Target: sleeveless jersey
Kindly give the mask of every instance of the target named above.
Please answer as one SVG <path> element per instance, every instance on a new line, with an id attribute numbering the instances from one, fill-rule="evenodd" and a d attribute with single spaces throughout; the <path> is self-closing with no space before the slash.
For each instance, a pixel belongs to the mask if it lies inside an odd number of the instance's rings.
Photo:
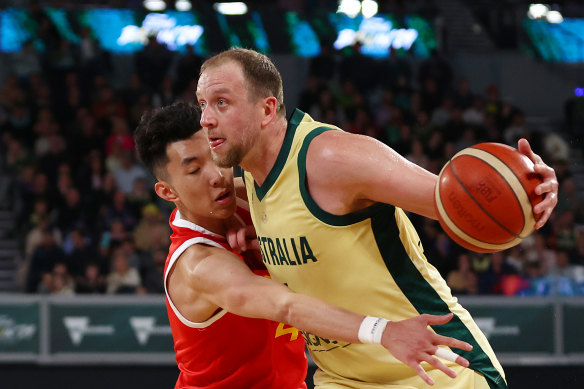
<path id="1" fill-rule="evenodd" d="M 184 317 L 173 304 L 166 287 L 168 274 L 182 253 L 193 244 L 204 244 L 225 249 L 233 252 L 224 237 L 207 230 L 182 218 L 179 212 L 176 208 L 170 216 L 169 222 L 172 229 L 171 244 L 165 267 L 164 278 L 167 311 L 174 341 L 175 356 L 180 373 L 175 388 L 207 388 L 211 389 L 254 388 L 277 388 L 306 389 L 305 379 L 307 370 L 307 361 L 303 339 L 296 328 L 268 320 L 241 317 L 221 309 L 206 321 L 199 323 L 191 322 Z M 242 256 L 236 253 L 244 260 L 256 275 L 268 276 L 265 266 L 253 256 Z M 237 216 L 242 223 L 250 224 L 249 212 L 238 206 Z"/>
<path id="2" fill-rule="evenodd" d="M 321 133 L 338 128 L 315 121 L 308 115 L 296 109 L 290 119 L 283 144 L 275 163 L 262 186 L 258 186 L 249 172 L 244 173 L 251 213 L 260 244 L 263 260 L 273 279 L 286 284 L 292 291 L 320 298 L 360 314 L 382 317 L 395 321 L 413 317 L 423 313 L 438 315 L 454 312 L 454 318 L 447 324 L 433 327 L 434 332 L 466 341 L 474 346 L 473 351 L 454 350 L 470 361 L 470 368 L 483 374 L 497 389 L 506 387 L 501 367 L 485 337 L 476 325 L 467 311 L 460 306 L 438 271 L 426 260 L 418 235 L 403 211 L 391 205 L 380 203 L 359 211 L 342 216 L 331 214 L 320 208 L 310 195 L 306 183 L 306 154 L 310 142 Z M 330 376 L 344 378 L 356 382 L 391 383 L 416 373 L 412 369 L 395 358 L 380 345 L 344 343 L 333 339 L 325 339 L 309 333 L 303 333 L 312 357 L 320 369 Z M 424 364 L 425 368 L 432 369 L 430 365 Z"/>

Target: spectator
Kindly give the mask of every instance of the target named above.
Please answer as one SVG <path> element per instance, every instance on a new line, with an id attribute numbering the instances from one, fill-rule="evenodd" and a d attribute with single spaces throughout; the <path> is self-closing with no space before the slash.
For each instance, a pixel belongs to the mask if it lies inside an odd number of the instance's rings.
<path id="1" fill-rule="evenodd" d="M 478 280 L 476 274 L 472 271 L 469 258 L 466 253 L 463 253 L 458 256 L 457 268 L 448 273 L 447 282 L 448 285 L 452 290 L 454 294 L 477 294 L 478 290 Z"/>
<path id="2" fill-rule="evenodd" d="M 166 46 L 158 42 L 156 36 L 152 35 L 148 37 L 148 42 L 144 48 L 136 54 L 134 58 L 136 71 L 142 82 L 152 91 L 158 89 L 163 78 L 166 76 L 172 61 L 172 55 Z"/>
<path id="3" fill-rule="evenodd" d="M 33 253 L 28 271 L 26 286 L 26 291 L 30 293 L 36 292 L 38 290 L 40 281 L 42 280 L 45 273 L 50 273 L 54 267 L 56 263 L 65 261 L 65 256 L 63 250 L 57 245 L 51 231 L 46 230 L 43 231 L 41 244 L 37 247 Z"/>
<path id="4" fill-rule="evenodd" d="M 87 266 L 91 263 L 97 263 L 99 259 L 96 252 L 90 244 L 89 238 L 85 236 L 84 232 L 80 229 L 76 229 L 71 231 L 66 242 L 67 249 L 66 250 L 66 264 L 71 275 L 77 279 L 83 276 Z"/>
<path id="5" fill-rule="evenodd" d="M 202 62 L 202 58 L 195 54 L 193 45 L 189 44 L 185 46 L 186 53 L 181 56 L 177 62 L 177 67 L 176 72 L 177 76 L 176 83 L 176 89 L 178 94 L 182 93 L 184 88 L 191 84 L 191 82 L 197 79 Z"/>
<path id="6" fill-rule="evenodd" d="M 170 243 L 169 239 L 171 231 L 165 217 L 154 204 L 149 204 L 142 209 L 142 217 L 133 234 L 136 246 L 139 250 L 146 251 L 168 247 Z"/>
<path id="7" fill-rule="evenodd" d="M 482 126 L 485 120 L 484 103 L 483 99 L 479 96 L 476 96 L 473 100 L 473 105 L 464 110 L 462 117 L 464 123 L 468 125 L 475 126 Z"/>
<path id="8" fill-rule="evenodd" d="M 451 98 L 447 97 L 442 100 L 441 105 L 432 111 L 431 118 L 431 122 L 435 125 L 439 127 L 443 126 L 450 120 L 453 107 L 453 102 Z"/>
<path id="9" fill-rule="evenodd" d="M 112 270 L 107 277 L 106 280 L 107 287 L 106 292 L 108 294 L 134 294 L 141 283 L 141 279 L 137 270 L 129 266 L 128 259 L 125 253 L 119 250 L 114 253 L 112 260 Z"/>
<path id="10" fill-rule="evenodd" d="M 167 252 L 163 249 L 156 249 L 153 253 L 154 264 L 145 270 L 145 275 L 143 281 L 143 286 L 145 290 L 148 294 L 164 294 L 165 292 L 163 281 L 164 277 L 164 270 Z"/>
<path id="11" fill-rule="evenodd" d="M 176 100 L 176 96 L 174 91 L 174 87 L 173 80 L 168 74 L 162 80 L 160 87 L 156 90 L 152 97 L 152 107 L 159 107 L 166 106 L 172 104 Z M 139 122 L 137 120 L 136 124 Z"/>
<path id="12" fill-rule="evenodd" d="M 124 227 L 123 223 L 119 220 L 114 220 L 104 228 L 108 228 L 102 232 L 100 237 L 100 241 L 99 246 L 101 255 L 107 258 L 111 258 L 111 254 L 112 254 L 115 248 L 119 247 L 124 240 L 129 238 L 129 234 Z"/>
<path id="13" fill-rule="evenodd" d="M 134 151 L 134 143 L 131 135 L 129 130 L 127 121 L 123 117 L 113 116 L 110 121 L 112 128 L 112 134 L 106 138 L 106 156 L 110 156 L 114 151 L 117 146 L 117 151 L 121 152 L 126 151 Z M 108 166 L 108 170 L 112 171 L 111 170 Z"/>
<path id="14" fill-rule="evenodd" d="M 3 166 L 6 173 L 12 175 L 16 176 L 20 174 L 26 166 L 30 164 L 31 160 L 28 150 L 23 147 L 21 141 L 13 138 L 8 134 L 6 142 L 9 144 L 5 153 L 2 153 L 4 156 Z"/>
<path id="15" fill-rule="evenodd" d="M 503 294 L 502 284 L 503 280 L 506 275 L 516 274 L 516 271 L 509 264 L 505 262 L 505 258 L 502 252 L 496 252 L 491 254 L 491 262 L 489 268 L 485 271 L 479 274 L 479 292 L 482 294 Z"/>
<path id="16" fill-rule="evenodd" d="M 420 85 L 426 85 L 427 88 L 432 83 L 438 96 L 444 96 L 450 89 L 453 76 L 453 72 L 451 67 L 447 60 L 442 57 L 438 50 L 434 49 L 430 52 L 430 57 L 421 63 L 418 74 L 418 80 Z M 431 79 L 431 83 L 427 82 Z M 432 109 L 435 107 L 427 107 Z"/>
<path id="17" fill-rule="evenodd" d="M 148 174 L 142 165 L 136 162 L 133 153 L 129 151 L 123 151 L 121 154 L 121 164 L 112 171 L 114 177 L 116 182 L 116 186 L 126 195 L 130 194 L 134 188 L 135 181 L 140 179 L 145 180 L 148 176 Z"/>
<path id="18" fill-rule="evenodd" d="M 568 253 L 564 250 L 558 250 L 556 253 L 556 264 L 550 270 L 548 278 L 549 278 L 551 286 L 551 294 L 561 296 L 573 296 L 579 294 L 578 287 L 577 285 L 584 283 L 584 266 L 580 265 L 574 265 L 570 264 Z"/>
<path id="19" fill-rule="evenodd" d="M 48 293 L 52 294 L 65 295 L 73 295 L 75 290 L 75 286 L 74 282 L 72 278 L 68 272 L 67 266 L 63 263 L 60 262 L 55 264 L 52 271 L 46 279 L 50 281 Z"/>
<path id="20" fill-rule="evenodd" d="M 573 213 L 575 223 L 580 224 L 584 223 L 584 194 L 582 191 L 578 191 L 575 179 L 572 177 L 567 177 L 560 182 L 560 187 L 558 200 L 558 204 L 556 210 L 557 213 L 561 214 L 565 212 L 569 212 Z"/>
<path id="21" fill-rule="evenodd" d="M 95 263 L 88 263 L 85 268 L 83 275 L 77 279 L 75 292 L 79 294 L 104 294 L 106 289 L 106 284 L 104 276 L 100 274 L 100 266 Z"/>
<path id="22" fill-rule="evenodd" d="M 86 213 L 84 204 L 81 201 L 81 195 L 77 189 L 73 187 L 69 187 L 66 191 L 63 205 L 58 208 L 57 226 L 66 234 L 77 228 L 85 228 L 89 223 Z"/>
<path id="23" fill-rule="evenodd" d="M 459 81 L 458 87 L 453 96 L 454 101 L 454 105 L 464 111 L 470 107 L 475 100 L 475 95 L 471 92 L 469 83 L 467 79 L 464 78 Z"/>
<path id="24" fill-rule="evenodd" d="M 313 108 L 318 105 L 319 101 L 319 97 L 323 88 L 321 83 L 321 79 L 314 75 L 309 75 L 306 84 L 306 86 L 299 96 L 299 100 L 298 107 L 305 112 L 310 113 Z"/>

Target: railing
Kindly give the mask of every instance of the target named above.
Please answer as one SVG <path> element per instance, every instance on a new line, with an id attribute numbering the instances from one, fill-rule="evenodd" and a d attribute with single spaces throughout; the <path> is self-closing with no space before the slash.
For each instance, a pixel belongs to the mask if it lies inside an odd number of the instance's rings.
<path id="1" fill-rule="evenodd" d="M 89 364 L 111 365 L 116 364 L 174 364 L 174 354 L 164 301 L 161 296 L 77 296 L 71 297 L 16 295 L 5 294 L 0 296 L 0 363 L 29 362 L 33 363 L 70 365 Z M 565 365 L 584 364 L 584 338 L 581 334 L 581 324 L 584 317 L 584 298 L 557 299 L 547 298 L 472 297 L 460 299 L 486 335 L 503 365 Z"/>

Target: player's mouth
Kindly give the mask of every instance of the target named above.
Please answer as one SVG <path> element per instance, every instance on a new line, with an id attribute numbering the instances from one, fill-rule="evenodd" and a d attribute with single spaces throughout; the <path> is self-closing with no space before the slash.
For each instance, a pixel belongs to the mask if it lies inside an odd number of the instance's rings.
<path id="1" fill-rule="evenodd" d="M 214 150 L 221 146 L 225 141 L 225 138 L 215 137 L 209 137 L 209 144 L 211 149 Z"/>
<path id="2" fill-rule="evenodd" d="M 216 202 L 222 205 L 228 204 L 232 199 L 233 196 L 232 195 L 231 191 L 230 191 L 226 189 L 220 192 L 220 193 L 215 199 Z"/>

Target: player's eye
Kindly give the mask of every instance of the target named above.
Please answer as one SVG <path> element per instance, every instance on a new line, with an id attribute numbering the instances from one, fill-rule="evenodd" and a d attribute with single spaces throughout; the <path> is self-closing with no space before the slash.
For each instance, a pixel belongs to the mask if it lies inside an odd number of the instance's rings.
<path id="1" fill-rule="evenodd" d="M 187 174 L 192 175 L 193 175 L 199 172 L 200 170 L 200 168 L 196 168 L 198 169 L 195 169 L 191 171 Z"/>
<path id="2" fill-rule="evenodd" d="M 226 104 L 226 101 L 223 99 L 219 99 L 218 104 L 219 102 L 220 107 L 221 106 Z"/>
<path id="3" fill-rule="evenodd" d="M 201 101 L 200 103 L 199 101 L 199 105 L 201 109 L 204 109 L 206 105 L 206 102 Z"/>

